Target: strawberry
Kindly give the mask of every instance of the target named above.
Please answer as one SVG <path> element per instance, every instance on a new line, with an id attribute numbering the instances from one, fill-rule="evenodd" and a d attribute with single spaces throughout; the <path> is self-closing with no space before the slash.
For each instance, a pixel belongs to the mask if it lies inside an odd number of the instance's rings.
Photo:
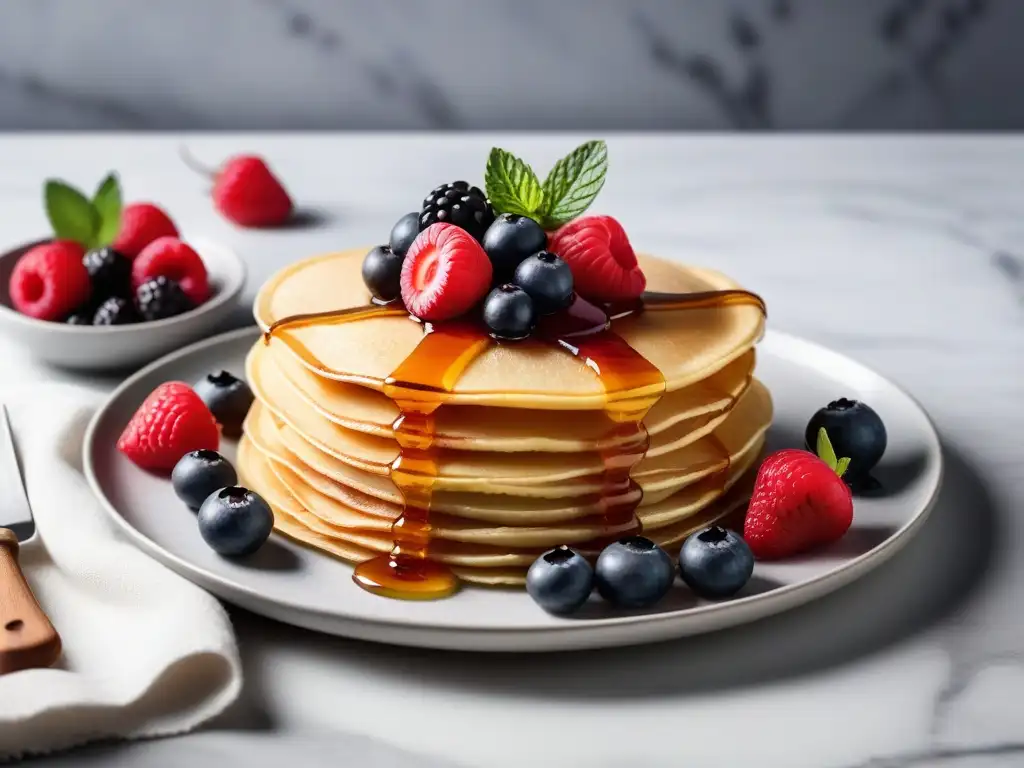
<path id="1" fill-rule="evenodd" d="M 14 307 L 23 314 L 40 320 L 59 321 L 89 301 L 91 291 L 91 284 L 88 271 L 82 262 L 86 250 L 78 243 L 70 240 L 56 240 L 33 248 L 20 257 L 11 274 L 9 285 L 9 293 Z"/>
<path id="2" fill-rule="evenodd" d="M 591 301 L 604 302 L 633 299 L 640 296 L 646 285 L 646 280 L 624 230 L 617 220 L 608 216 L 584 216 L 568 223 L 551 236 L 548 248 L 568 263 L 572 271 L 576 293 Z"/>
<path id="3" fill-rule="evenodd" d="M 162 237 L 149 244 L 136 258 L 132 266 L 132 283 L 135 290 L 151 279 L 162 276 L 177 283 L 192 302 L 197 306 L 206 301 L 210 293 L 207 271 L 201 257 L 191 247 L 174 237 Z"/>
<path id="4" fill-rule="evenodd" d="M 139 467 L 151 470 L 171 470 L 186 453 L 201 449 L 216 450 L 219 444 L 219 432 L 216 421 L 207 406 L 187 384 L 180 382 L 169 382 L 160 385 L 148 396 L 129 422 L 118 441 L 117 448 Z"/>
<path id="5" fill-rule="evenodd" d="M 466 230 L 451 224 L 437 223 L 428 227 L 415 238 L 406 255 L 401 272 L 401 295 L 407 309 L 415 316 L 428 321 L 438 321 L 454 318 L 467 312 L 482 299 L 491 287 L 492 267 L 490 260 L 478 242 Z"/>
<path id="6" fill-rule="evenodd" d="M 154 204 L 145 202 L 126 205 L 122 212 L 120 228 L 117 236 L 112 245 L 115 251 L 130 259 L 134 259 L 143 249 L 156 239 L 163 237 L 177 237 L 179 233 L 174 223 L 164 211 Z"/>
<path id="7" fill-rule="evenodd" d="M 795 449 L 784 449 L 769 455 L 760 466 L 744 524 L 744 537 L 757 559 L 768 560 L 784 558 L 835 542 L 843 536 L 852 524 L 853 504 L 851 490 L 841 479 L 849 465 L 849 458 L 837 459 L 824 428 L 818 432 L 817 445 L 818 456 L 808 451 Z"/>
<path id="8" fill-rule="evenodd" d="M 240 155 L 229 158 L 217 171 L 204 167 L 183 149 L 181 153 L 183 161 L 195 171 L 213 180 L 214 185 L 212 193 L 215 207 L 225 218 L 243 227 L 262 228 L 281 226 L 291 218 L 294 206 L 290 196 L 262 158 L 254 155 Z"/>

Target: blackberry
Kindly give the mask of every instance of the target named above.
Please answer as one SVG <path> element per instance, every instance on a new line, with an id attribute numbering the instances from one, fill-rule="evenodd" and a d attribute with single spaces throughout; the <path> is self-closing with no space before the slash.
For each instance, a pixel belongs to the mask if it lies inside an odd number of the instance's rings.
<path id="1" fill-rule="evenodd" d="M 108 326 L 132 324 L 139 322 L 139 317 L 132 303 L 123 298 L 113 297 L 103 302 L 96 311 L 92 323 L 96 326 Z"/>
<path id="2" fill-rule="evenodd" d="M 163 276 L 159 276 L 142 283 L 138 288 L 136 294 L 136 303 L 143 320 L 152 321 L 168 318 L 181 314 L 193 308 L 194 304 L 188 297 L 178 283 Z"/>
<path id="3" fill-rule="evenodd" d="M 447 223 L 456 225 L 471 233 L 479 242 L 495 218 L 493 209 L 482 190 L 463 181 L 456 181 L 436 187 L 424 200 L 419 219 L 420 231 L 435 223 Z"/>
<path id="4" fill-rule="evenodd" d="M 65 324 L 79 326 L 85 326 L 92 325 L 94 312 L 91 312 L 88 307 L 84 308 L 80 308 L 65 318 Z"/>
<path id="5" fill-rule="evenodd" d="M 131 279 L 132 265 L 130 260 L 120 253 L 109 247 L 104 247 L 86 252 L 83 258 L 83 263 L 89 275 L 92 288 L 92 294 L 94 298 L 101 300 L 112 297 L 131 298 Z"/>

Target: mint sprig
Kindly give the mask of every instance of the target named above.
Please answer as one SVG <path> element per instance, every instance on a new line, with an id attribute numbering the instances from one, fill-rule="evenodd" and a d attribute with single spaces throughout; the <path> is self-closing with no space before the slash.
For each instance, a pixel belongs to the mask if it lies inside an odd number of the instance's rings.
<path id="1" fill-rule="evenodd" d="M 117 236 L 121 222 L 122 200 L 120 187 L 116 174 L 110 173 L 101 183 L 91 199 L 72 186 L 60 180 L 47 180 L 44 189 L 44 198 L 47 215 L 56 238 L 72 240 L 89 249 L 109 245 Z"/>
<path id="2" fill-rule="evenodd" d="M 582 214 L 591 204 L 603 186 L 608 166 L 607 147 L 604 141 L 596 140 L 585 143 L 557 162 L 542 184 L 530 166 L 515 155 L 497 147 L 492 149 L 488 159 L 485 175 L 486 190 L 493 208 L 499 213 L 514 213 L 535 218 L 545 229 L 553 230 Z"/>

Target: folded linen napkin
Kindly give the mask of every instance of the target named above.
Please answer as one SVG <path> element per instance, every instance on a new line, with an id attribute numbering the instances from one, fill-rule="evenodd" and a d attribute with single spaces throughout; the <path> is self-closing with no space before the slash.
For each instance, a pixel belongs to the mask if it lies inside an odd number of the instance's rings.
<path id="1" fill-rule="evenodd" d="M 49 752 L 100 739 L 153 737 L 189 731 L 220 712 L 237 697 L 241 686 L 241 669 L 231 624 L 220 604 L 211 596 L 147 556 L 122 539 L 92 493 L 81 471 L 82 440 L 88 419 L 97 403 L 97 395 L 68 386 L 44 385 L 12 396 L 5 393 L 29 498 L 37 525 L 37 537 L 21 548 L 21 562 L 28 581 L 63 640 L 64 655 L 54 668 L 28 670 L 0 676 L 0 759 L 27 753 Z"/>

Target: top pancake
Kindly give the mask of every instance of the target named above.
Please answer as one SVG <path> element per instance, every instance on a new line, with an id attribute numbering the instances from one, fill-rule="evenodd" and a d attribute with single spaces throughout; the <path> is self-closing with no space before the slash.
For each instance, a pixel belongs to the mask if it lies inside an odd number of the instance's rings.
<path id="1" fill-rule="evenodd" d="M 609 399 L 599 376 L 567 351 L 535 340 L 512 343 L 493 343 L 466 368 L 443 399 L 450 403 L 526 408 L 601 409 Z M 663 374 L 669 392 L 702 380 L 746 352 L 763 332 L 763 316 L 756 306 L 736 305 L 717 308 L 671 310 L 647 312 L 615 320 L 612 329 Z M 283 346 L 321 376 L 382 391 L 384 382 L 410 355 L 423 338 L 423 326 L 406 317 L 378 316 L 351 322 L 286 327 L 276 331 L 270 344 Z M 318 256 L 293 264 L 265 282 L 253 306 L 256 321 L 265 330 L 282 318 L 300 314 L 365 306 L 369 298 L 360 274 L 364 249 Z M 711 270 L 676 264 L 647 256 L 638 256 L 651 292 L 684 293 L 740 288 L 731 279 Z"/>

